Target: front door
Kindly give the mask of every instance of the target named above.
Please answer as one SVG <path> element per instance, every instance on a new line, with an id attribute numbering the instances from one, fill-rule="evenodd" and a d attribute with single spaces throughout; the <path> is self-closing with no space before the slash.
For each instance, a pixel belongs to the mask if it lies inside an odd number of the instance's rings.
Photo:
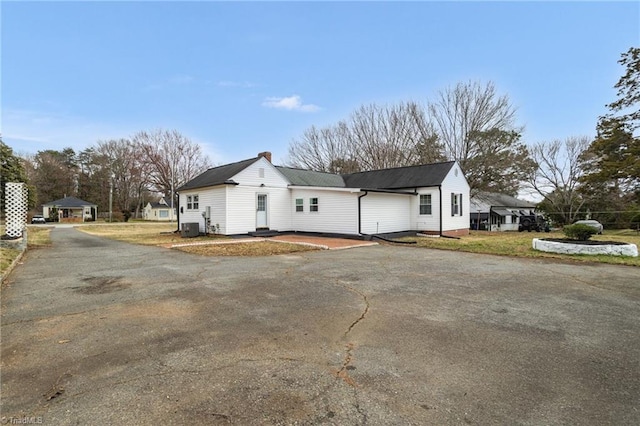
<path id="1" fill-rule="evenodd" d="M 256 226 L 257 229 L 264 228 L 268 228 L 267 213 L 267 194 L 257 194 L 257 203 Z"/>

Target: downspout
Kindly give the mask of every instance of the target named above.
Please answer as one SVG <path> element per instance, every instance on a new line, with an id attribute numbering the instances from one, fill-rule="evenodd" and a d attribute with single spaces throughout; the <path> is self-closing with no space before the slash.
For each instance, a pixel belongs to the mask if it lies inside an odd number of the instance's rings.
<path id="1" fill-rule="evenodd" d="M 439 194 L 439 236 L 442 236 L 442 226 L 443 222 L 442 215 L 443 211 L 442 204 L 442 186 L 438 184 Z"/>
<path id="2" fill-rule="evenodd" d="M 364 190 L 364 194 L 358 196 L 358 233 L 359 235 L 363 235 L 361 231 L 361 199 L 367 195 L 368 195 L 368 191 Z"/>
<path id="3" fill-rule="evenodd" d="M 177 228 L 175 232 L 180 234 L 180 205 L 179 201 L 180 197 L 179 198 L 179 193 L 176 192 L 175 194 L 178 195 L 177 200 L 178 201 L 177 205 L 174 210 L 175 210 L 176 214 L 176 224 Z M 172 198 L 172 204 L 175 205 L 175 196 L 173 200 Z M 172 210 L 171 214 L 172 216 L 174 212 Z"/>

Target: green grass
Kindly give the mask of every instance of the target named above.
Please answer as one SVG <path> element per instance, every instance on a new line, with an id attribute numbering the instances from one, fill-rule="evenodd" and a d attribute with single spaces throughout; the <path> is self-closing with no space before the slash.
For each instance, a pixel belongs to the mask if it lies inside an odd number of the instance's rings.
<path id="1" fill-rule="evenodd" d="M 529 232 L 493 232 L 471 231 L 470 235 L 459 239 L 420 237 L 405 237 L 405 241 L 416 241 L 419 247 L 440 249 L 478 253 L 531 258 L 549 258 L 569 260 L 581 262 L 594 262 L 635 266 L 640 266 L 640 257 L 628 257 L 601 255 L 569 255 L 541 252 L 532 249 L 532 238 L 565 238 L 564 234 L 560 232 L 543 233 Z M 599 241 L 616 241 L 632 243 L 640 247 L 640 235 L 634 230 L 617 230 L 615 231 L 607 231 L 602 235 L 597 235 L 590 239 Z"/>

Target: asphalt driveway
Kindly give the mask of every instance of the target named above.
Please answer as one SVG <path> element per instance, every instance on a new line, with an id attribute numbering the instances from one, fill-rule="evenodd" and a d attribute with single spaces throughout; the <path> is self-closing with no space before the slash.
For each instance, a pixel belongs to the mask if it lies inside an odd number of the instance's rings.
<path id="1" fill-rule="evenodd" d="M 53 247 L 28 252 L 24 262 L 8 279 L 1 296 L 1 406 L 4 423 L 30 416 L 47 424 L 420 424 L 640 424 L 640 268 L 603 265 L 577 265 L 384 245 L 341 251 L 326 251 L 261 258 L 207 258 L 161 248 L 130 245 L 87 235 L 73 229 L 58 228 L 52 231 Z"/>

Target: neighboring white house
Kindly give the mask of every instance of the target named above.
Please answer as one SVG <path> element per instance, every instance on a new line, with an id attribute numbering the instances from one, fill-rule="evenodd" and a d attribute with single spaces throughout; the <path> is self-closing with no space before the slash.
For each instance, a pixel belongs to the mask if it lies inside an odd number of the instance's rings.
<path id="1" fill-rule="evenodd" d="M 200 232 L 216 232 L 227 235 L 244 234 L 263 229 L 304 232 L 358 235 L 413 231 L 454 236 L 467 234 L 469 230 L 469 186 L 457 162 L 448 162 L 371 171 L 342 175 L 275 166 L 270 161 L 270 153 L 261 153 L 258 157 L 209 169 L 179 188 L 179 226 L 185 223 L 198 223 Z"/>
<path id="2" fill-rule="evenodd" d="M 148 202 L 143 211 L 143 217 L 145 220 L 156 221 L 176 221 L 176 207 L 172 208 L 163 197 L 157 202 Z"/>
<path id="3" fill-rule="evenodd" d="M 481 192 L 471 197 L 470 220 L 471 229 L 483 229 L 493 231 L 518 231 L 519 221 L 520 216 L 525 215 L 533 215 L 536 205 L 533 203 L 515 198 L 506 194 Z"/>

